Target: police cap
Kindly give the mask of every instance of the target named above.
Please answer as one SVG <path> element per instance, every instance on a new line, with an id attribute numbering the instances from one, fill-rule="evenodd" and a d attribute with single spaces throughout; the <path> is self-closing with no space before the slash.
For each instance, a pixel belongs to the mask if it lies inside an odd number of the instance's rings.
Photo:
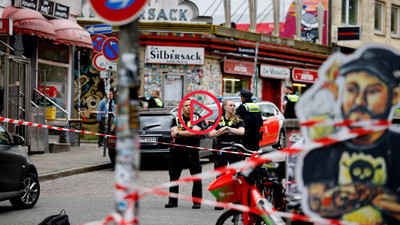
<path id="1" fill-rule="evenodd" d="M 240 93 L 240 97 L 241 96 L 245 98 L 251 98 L 253 95 L 253 93 L 246 89 L 242 89 Z"/>

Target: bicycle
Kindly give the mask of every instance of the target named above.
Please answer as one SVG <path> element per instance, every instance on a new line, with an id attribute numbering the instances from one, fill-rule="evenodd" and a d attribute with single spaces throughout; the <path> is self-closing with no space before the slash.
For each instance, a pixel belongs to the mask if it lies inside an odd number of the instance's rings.
<path id="1" fill-rule="evenodd" d="M 230 172 L 219 177 L 208 187 L 208 190 L 216 197 L 218 202 L 237 203 L 248 206 L 251 209 L 256 209 L 254 213 L 244 212 L 233 210 L 229 210 L 221 215 L 218 219 L 216 225 L 229 224 L 236 224 L 251 225 L 255 224 L 282 225 L 286 223 L 277 214 L 272 214 L 269 212 L 273 212 L 273 205 L 257 190 L 256 181 L 260 176 L 260 170 L 258 169 L 248 167 L 234 172 Z M 247 149 L 242 145 L 235 143 L 229 143 L 233 146 L 222 148 L 222 150 L 237 148 L 249 153 L 256 153 L 261 154 L 271 150 L 252 151 Z"/>

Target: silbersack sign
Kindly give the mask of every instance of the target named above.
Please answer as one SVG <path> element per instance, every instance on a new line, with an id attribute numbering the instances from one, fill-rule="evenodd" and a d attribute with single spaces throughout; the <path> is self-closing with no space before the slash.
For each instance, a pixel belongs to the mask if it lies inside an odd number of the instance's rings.
<path id="1" fill-rule="evenodd" d="M 186 47 L 181 47 L 159 46 L 146 46 L 146 63 L 174 64 L 200 65 L 204 65 L 204 58 L 205 54 L 204 48 Z"/>
<path id="2" fill-rule="evenodd" d="M 285 67 L 276 66 L 264 64 L 261 64 L 260 69 L 260 76 L 263 77 L 268 78 L 285 79 L 289 79 L 290 77 L 290 69 Z"/>

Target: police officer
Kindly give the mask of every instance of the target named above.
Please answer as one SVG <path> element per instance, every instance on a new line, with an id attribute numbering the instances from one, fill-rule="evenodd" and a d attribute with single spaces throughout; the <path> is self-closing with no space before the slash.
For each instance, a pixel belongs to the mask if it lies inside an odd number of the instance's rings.
<path id="1" fill-rule="evenodd" d="M 164 107 L 164 106 L 163 102 L 159 99 L 159 91 L 157 90 L 153 90 L 151 93 L 151 94 L 150 98 L 142 97 L 140 97 L 140 100 L 148 102 L 148 108 L 160 108 Z"/>
<path id="2" fill-rule="evenodd" d="M 241 138 L 239 137 L 244 135 L 245 131 L 245 126 L 244 122 L 237 117 L 234 113 L 235 109 L 235 101 L 227 99 L 222 102 L 222 116 L 220 121 L 216 128 L 210 132 L 209 137 L 212 138 L 216 137 L 216 146 L 213 146 L 217 149 L 220 149 L 227 146 L 220 143 L 224 142 L 232 142 L 239 143 Z M 237 162 L 243 159 L 240 155 L 225 153 L 218 152 L 214 152 L 214 168 L 225 166 L 229 163 Z M 215 124 L 217 122 L 217 118 L 214 123 Z"/>
<path id="3" fill-rule="evenodd" d="M 253 93 L 246 89 L 242 89 L 240 94 L 242 103 L 237 109 L 235 114 L 244 120 L 245 128 L 245 133 L 243 137 L 243 145 L 247 148 L 251 150 L 259 150 L 259 142 L 261 139 L 260 129 L 263 124 L 263 121 L 261 115 L 261 108 L 257 104 L 253 103 L 252 99 Z"/>
<path id="4" fill-rule="evenodd" d="M 191 175 L 197 174 L 202 172 L 202 168 L 200 163 L 199 154 L 199 150 L 196 149 L 173 146 L 171 149 L 171 159 L 169 171 L 170 181 L 179 180 L 182 170 L 188 166 Z M 175 140 L 175 144 L 195 146 L 200 146 L 200 137 L 196 134 L 190 131 L 186 130 L 181 123 L 177 115 L 171 122 L 171 135 Z M 183 105 L 182 112 L 183 110 L 182 119 L 187 127 L 195 131 L 201 131 L 201 127 L 203 126 L 204 120 L 194 126 L 190 124 L 190 99 L 187 99 Z M 192 197 L 202 198 L 202 181 L 201 180 L 193 182 Z M 178 198 L 169 197 L 169 202 L 165 206 L 165 208 L 172 208 L 178 206 Z M 170 193 L 179 193 L 179 186 L 174 186 L 169 189 Z M 201 209 L 201 204 L 193 201 L 192 209 Z M 193 121 L 195 121 L 199 118 L 193 118 Z"/>
<path id="5" fill-rule="evenodd" d="M 284 92 L 286 95 L 285 94 L 282 107 L 283 109 L 283 113 L 286 119 L 291 118 L 297 118 L 295 112 L 294 107 L 299 97 L 296 95 L 292 93 L 292 87 L 288 85 L 285 86 Z"/>

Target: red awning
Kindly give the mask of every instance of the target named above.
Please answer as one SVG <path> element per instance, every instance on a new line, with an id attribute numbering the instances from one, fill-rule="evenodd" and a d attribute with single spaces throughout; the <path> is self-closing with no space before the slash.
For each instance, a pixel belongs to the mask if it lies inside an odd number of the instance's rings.
<path id="1" fill-rule="evenodd" d="M 93 45 L 91 37 L 88 31 L 87 31 L 80 26 L 76 23 L 70 20 L 64 19 L 54 19 L 49 21 L 54 25 L 55 31 L 57 38 L 56 43 L 69 45 L 73 45 L 92 49 Z"/>
<path id="2" fill-rule="evenodd" d="M 56 35 L 53 24 L 51 23 L 44 17 L 38 12 L 30 9 L 10 7 L 7 7 L 3 13 L 1 18 L 9 18 L 13 20 L 13 28 L 15 33 L 22 33 L 29 34 L 33 36 L 35 35 L 40 37 L 47 38 L 51 40 L 56 40 Z"/>

